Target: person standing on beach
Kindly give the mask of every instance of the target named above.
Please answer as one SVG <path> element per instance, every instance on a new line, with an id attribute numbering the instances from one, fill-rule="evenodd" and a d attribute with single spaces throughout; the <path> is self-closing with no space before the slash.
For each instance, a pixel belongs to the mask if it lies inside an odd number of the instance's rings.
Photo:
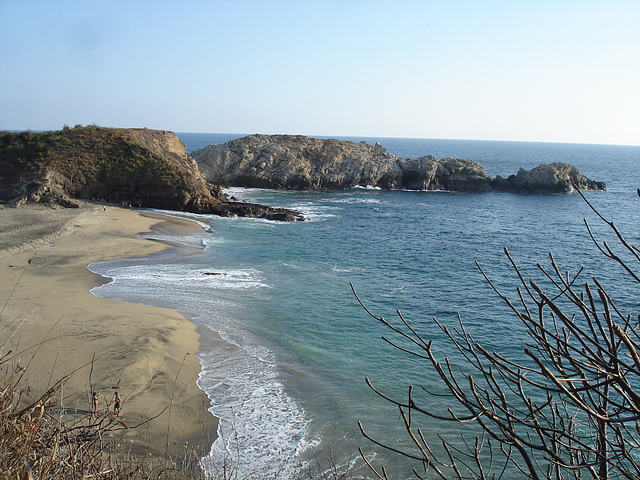
<path id="1" fill-rule="evenodd" d="M 118 391 L 115 392 L 114 401 L 114 415 L 117 416 L 119 415 L 121 407 L 121 398 L 119 395 Z"/>
<path id="2" fill-rule="evenodd" d="M 97 413 L 98 412 L 99 402 L 99 396 L 100 394 L 94 391 L 93 394 L 93 413 Z"/>

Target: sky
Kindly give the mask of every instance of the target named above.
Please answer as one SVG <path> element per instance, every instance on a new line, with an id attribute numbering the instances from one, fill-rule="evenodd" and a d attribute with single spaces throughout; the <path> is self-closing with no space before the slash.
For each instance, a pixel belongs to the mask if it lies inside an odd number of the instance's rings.
<path id="1" fill-rule="evenodd" d="M 112 127 L 143 127 L 181 132 L 242 133 L 531 141 L 640 145 L 640 0 L 390 0 L 386 1 L 346 0 L 199 0 L 112 0 L 0 0 L 0 130 L 55 130 L 67 126 L 94 124 Z"/>

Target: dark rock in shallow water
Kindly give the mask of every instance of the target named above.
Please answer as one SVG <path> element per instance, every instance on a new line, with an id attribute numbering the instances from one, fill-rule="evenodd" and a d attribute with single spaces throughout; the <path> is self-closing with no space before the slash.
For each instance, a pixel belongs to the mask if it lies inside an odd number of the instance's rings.
<path id="1" fill-rule="evenodd" d="M 343 189 L 358 186 L 373 186 L 385 189 L 438 190 L 477 192 L 492 190 L 515 192 L 553 193 L 571 191 L 574 183 L 583 189 L 604 190 L 604 183 L 592 181 L 581 175 L 575 167 L 563 164 L 542 165 L 530 171 L 522 171 L 505 179 L 501 177 L 492 178 L 486 175 L 484 166 L 472 160 L 446 158 L 438 159 L 432 156 L 426 156 L 415 159 L 400 158 L 388 153 L 380 144 L 370 145 L 364 142 L 357 143 L 332 139 L 324 140 L 304 136 L 284 135 L 251 135 L 220 145 L 211 145 L 191 153 L 207 180 L 218 185 L 282 189 L 301 189 L 318 190 Z"/>
<path id="2" fill-rule="evenodd" d="M 242 202 L 220 202 L 219 205 L 212 208 L 211 213 L 225 217 L 242 217 L 263 218 L 268 220 L 289 221 L 304 221 L 305 219 L 301 213 L 292 210 L 281 208 L 270 207 L 258 204 Z"/>

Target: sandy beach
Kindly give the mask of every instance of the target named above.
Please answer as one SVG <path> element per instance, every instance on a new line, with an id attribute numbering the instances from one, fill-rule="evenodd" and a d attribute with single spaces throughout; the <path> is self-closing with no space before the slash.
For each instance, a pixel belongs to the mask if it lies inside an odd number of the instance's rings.
<path id="1" fill-rule="evenodd" d="M 97 298 L 88 291 L 105 280 L 86 269 L 88 265 L 97 261 L 148 255 L 170 247 L 164 244 L 136 237 L 152 227 L 174 229 L 201 229 L 196 223 L 163 216 L 151 217 L 120 207 L 89 204 L 88 208 L 68 210 L 39 207 L 0 208 L 0 344 L 3 354 L 22 352 L 16 359 L 23 366 L 28 366 L 28 381 L 32 391 L 43 391 L 64 375 L 74 373 L 64 388 L 61 402 L 65 411 L 88 415 L 92 390 L 99 392 L 99 412 L 113 411 L 113 403 L 116 389 L 122 398 L 121 420 L 128 426 L 144 425 L 118 434 L 133 452 L 162 456 L 167 449 L 172 456 L 184 451 L 186 442 L 200 453 L 206 453 L 215 437 L 215 418 L 206 410 L 210 402 L 196 384 L 200 366 L 196 354 L 199 350 L 200 338 L 193 323 L 174 311 Z"/>

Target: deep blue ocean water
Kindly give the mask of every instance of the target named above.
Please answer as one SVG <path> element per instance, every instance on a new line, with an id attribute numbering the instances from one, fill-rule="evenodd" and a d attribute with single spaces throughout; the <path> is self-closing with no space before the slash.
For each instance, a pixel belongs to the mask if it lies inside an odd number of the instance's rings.
<path id="1" fill-rule="evenodd" d="M 192 255 L 172 250 L 144 259 L 131 259 L 90 265 L 92 271 L 114 279 L 93 291 L 95 295 L 176 309 L 194 320 L 203 331 L 219 332 L 221 339 L 203 337 L 202 371 L 197 383 L 211 398 L 211 412 L 221 418 L 219 437 L 208 460 L 212 470 L 225 461 L 238 465 L 238 478 L 291 478 L 331 453 L 341 468 L 352 467 L 352 477 L 373 477 L 358 459 L 358 446 L 378 464 L 386 463 L 394 478 L 409 478 L 412 463 L 376 448 L 359 433 L 358 420 L 377 438 L 399 445 L 407 442 L 397 410 L 374 394 L 365 383 L 365 376 L 387 394 L 405 396 L 409 384 L 439 386 L 424 362 L 396 350 L 380 338 L 389 333 L 359 306 L 348 284 L 352 281 L 367 306 L 376 313 L 394 320 L 396 306 L 426 339 L 433 339 L 435 352 L 459 365 L 461 359 L 432 322 L 432 317 L 453 326 L 459 314 L 471 333 L 488 346 L 518 359 L 526 338 L 522 327 L 483 279 L 474 262 L 478 261 L 499 287 L 514 295 L 516 278 L 502 250 L 507 246 L 525 275 L 540 278 L 535 263 L 547 264 L 550 251 L 563 269 L 573 272 L 584 265 L 583 282 L 595 274 L 611 291 L 623 311 L 638 315 L 638 288 L 621 278 L 620 269 L 602 258 L 588 236 L 582 218 L 587 218 L 597 234 L 611 241 L 611 237 L 578 194 L 534 195 L 497 193 L 391 192 L 360 188 L 333 192 L 292 192 L 234 189 L 229 193 L 241 199 L 302 210 L 310 222 L 282 223 L 251 219 L 227 219 L 203 215 L 185 215 L 202 223 L 206 231 L 175 240 L 197 248 Z M 575 165 L 589 178 L 607 183 L 607 192 L 586 192 L 586 197 L 605 215 L 613 220 L 631 243 L 639 244 L 640 200 L 634 190 L 640 185 L 640 147 L 541 143 L 379 138 L 345 138 L 354 141 L 380 142 L 389 152 L 406 157 L 429 155 L 473 159 L 485 165 L 488 175 L 507 175 L 557 160 Z M 180 133 L 189 151 L 243 135 Z M 424 431 L 442 433 L 443 426 L 426 422 Z"/>

